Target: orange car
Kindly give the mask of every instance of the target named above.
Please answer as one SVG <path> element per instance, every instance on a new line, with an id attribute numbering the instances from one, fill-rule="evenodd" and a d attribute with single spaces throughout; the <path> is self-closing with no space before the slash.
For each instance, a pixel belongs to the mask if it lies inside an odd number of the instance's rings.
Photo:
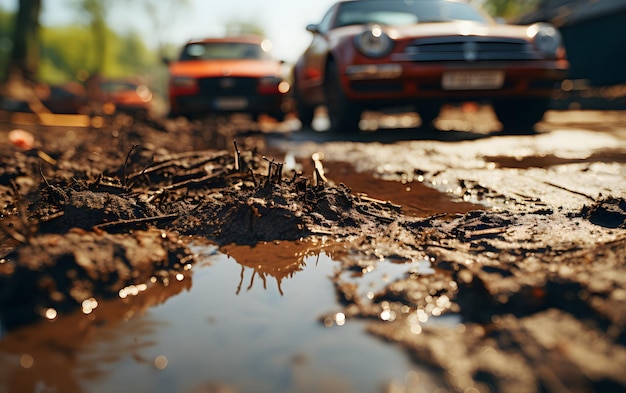
<path id="1" fill-rule="evenodd" d="M 214 38 L 188 42 L 184 47 L 177 61 L 168 62 L 170 75 L 169 86 L 170 116 L 199 117 L 214 113 L 223 113 L 242 112 L 251 114 L 255 119 L 261 114 L 267 114 L 280 121 L 284 119 L 286 112 L 286 98 L 290 88 L 289 83 L 282 78 L 282 62 L 273 58 L 269 53 L 270 42 L 255 36 Z"/>
<path id="2" fill-rule="evenodd" d="M 332 130 L 342 132 L 357 130 L 362 110 L 397 106 L 412 106 L 420 115 L 425 126 L 438 116 L 442 104 L 450 102 L 487 101 L 491 103 L 505 130 L 529 128 L 540 120 L 549 106 L 551 97 L 567 75 L 568 65 L 559 32 L 552 25 L 540 24 L 521 26 L 498 24 L 483 12 L 466 1 L 456 0 L 354 0 L 335 3 L 319 24 L 307 26 L 307 30 L 313 33 L 313 41 L 294 66 L 293 86 L 298 115 L 304 126 L 310 126 L 316 105 L 327 105 Z"/>
<path id="3" fill-rule="evenodd" d="M 99 99 L 105 107 L 109 107 L 114 110 L 136 114 L 146 115 L 150 112 L 153 99 L 153 94 L 147 85 L 131 80 L 104 79 L 99 81 L 98 88 Z"/>

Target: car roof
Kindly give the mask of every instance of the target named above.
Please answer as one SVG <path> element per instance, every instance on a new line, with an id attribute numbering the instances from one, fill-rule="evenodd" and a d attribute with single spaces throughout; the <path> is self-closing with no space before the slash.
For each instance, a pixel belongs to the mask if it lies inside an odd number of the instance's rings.
<path id="1" fill-rule="evenodd" d="M 212 37 L 200 39 L 194 39 L 187 42 L 187 44 L 210 43 L 239 43 L 260 44 L 266 39 L 262 37 L 257 35 L 243 35 L 241 36 L 215 37 Z"/>

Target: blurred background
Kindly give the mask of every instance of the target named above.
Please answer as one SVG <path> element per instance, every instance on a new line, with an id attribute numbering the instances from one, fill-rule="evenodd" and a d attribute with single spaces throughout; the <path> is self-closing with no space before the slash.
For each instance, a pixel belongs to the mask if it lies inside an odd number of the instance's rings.
<path id="1" fill-rule="evenodd" d="M 0 83 L 6 86 L 10 76 L 17 75 L 40 86 L 45 91 L 39 95 L 61 97 L 61 104 L 50 102 L 51 106 L 64 104 L 77 95 L 83 94 L 90 80 L 95 77 L 148 87 L 156 102 L 164 99 L 167 81 L 167 69 L 161 59 L 176 57 L 181 46 L 188 40 L 207 37 L 253 33 L 264 36 L 273 42 L 273 55 L 292 64 L 309 44 L 311 36 L 305 29 L 306 24 L 318 22 L 335 0 L 298 1 L 288 0 L 230 0 L 226 2 L 214 0 L 17 0 L 0 0 Z M 626 41 L 620 38 L 626 36 L 626 0 L 475 0 L 493 16 L 514 23 L 551 22 L 561 29 L 572 66 L 571 79 L 563 90 L 569 94 L 557 105 L 565 108 L 573 106 L 581 107 L 608 106 L 616 110 L 625 106 Z M 0 88 L 0 97 L 10 95 L 9 88 Z M 64 112 L 72 109 L 59 107 L 53 111 Z"/>

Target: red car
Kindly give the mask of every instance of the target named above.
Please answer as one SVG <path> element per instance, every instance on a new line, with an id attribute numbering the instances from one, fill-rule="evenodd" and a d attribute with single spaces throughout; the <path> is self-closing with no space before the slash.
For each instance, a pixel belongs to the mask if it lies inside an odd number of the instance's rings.
<path id="1" fill-rule="evenodd" d="M 290 85 L 282 76 L 282 62 L 272 57 L 269 52 L 270 46 L 269 41 L 255 36 L 213 38 L 189 42 L 184 47 L 178 60 L 173 62 L 168 62 L 170 75 L 169 88 L 170 116 L 200 117 L 216 113 L 230 113 L 237 112 L 250 113 L 255 119 L 261 114 L 268 114 L 281 122 L 288 110 L 286 104 Z"/>
<path id="2" fill-rule="evenodd" d="M 530 128 L 540 120 L 549 106 L 552 95 L 567 75 L 568 65 L 559 32 L 549 24 L 518 26 L 497 23 L 486 14 L 466 1 L 456 0 L 353 0 L 338 2 L 328 11 L 319 24 L 309 25 L 306 29 L 313 33 L 313 41 L 294 66 L 293 86 L 298 115 L 304 126 L 310 126 L 317 105 L 327 105 L 331 130 L 341 132 L 357 131 L 362 110 L 410 106 L 418 112 L 424 125 L 428 125 L 437 117 L 443 103 L 475 101 L 490 102 L 505 130 Z"/>

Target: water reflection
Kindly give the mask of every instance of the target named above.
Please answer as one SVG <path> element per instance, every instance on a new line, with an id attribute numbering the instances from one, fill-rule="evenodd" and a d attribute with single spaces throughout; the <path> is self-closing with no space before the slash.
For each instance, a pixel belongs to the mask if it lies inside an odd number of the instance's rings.
<path id="1" fill-rule="evenodd" d="M 416 368 L 404 353 L 370 336 L 365 331 L 365 322 L 349 318 L 341 312 L 331 278 L 340 264 L 332 259 L 334 244 L 305 241 L 260 244 L 255 247 L 229 246 L 218 249 L 213 246 L 193 246 L 198 262 L 179 279 L 170 275 L 167 285 L 153 283 L 144 288 L 125 288 L 124 295 L 112 300 L 90 299 L 76 312 L 12 331 L 0 340 L 0 392 L 52 391 L 68 393 L 106 393 L 114 391 L 187 392 L 222 391 L 266 393 L 303 391 L 380 392 L 391 381 L 401 381 Z M 332 326 L 324 326 L 318 318 L 333 310 L 335 318 Z"/>
<path id="2" fill-rule="evenodd" d="M 34 392 L 60 392 L 69 393 L 88 392 L 82 385 L 84 381 L 92 381 L 98 383 L 107 379 L 111 371 L 126 359 L 131 357 L 136 362 L 148 361 L 143 359 L 140 353 L 155 343 L 151 338 L 162 323 L 148 317 L 132 318 L 137 315 L 144 315 L 150 308 L 162 303 L 173 296 L 191 288 L 191 280 L 189 276 L 185 281 L 171 280 L 169 285 L 155 284 L 135 296 L 97 302 L 93 299 L 85 306 L 90 310 L 79 309 L 72 313 L 52 318 L 6 333 L 0 342 L 0 391 L 9 393 Z"/>
<path id="3" fill-rule="evenodd" d="M 254 284 L 255 276 L 259 277 L 263 284 L 263 288 L 267 290 L 267 280 L 270 276 L 276 281 L 278 292 L 283 295 L 282 283 L 284 279 L 292 278 L 297 272 L 302 271 L 306 265 L 305 257 L 318 255 L 325 244 L 317 241 L 307 240 L 309 241 L 283 242 L 264 242 L 251 246 L 227 245 L 219 250 L 226 255 L 233 258 L 241 266 L 240 281 L 237 287 L 236 294 L 240 294 L 247 270 L 252 271 L 246 291 L 250 291 Z"/>

